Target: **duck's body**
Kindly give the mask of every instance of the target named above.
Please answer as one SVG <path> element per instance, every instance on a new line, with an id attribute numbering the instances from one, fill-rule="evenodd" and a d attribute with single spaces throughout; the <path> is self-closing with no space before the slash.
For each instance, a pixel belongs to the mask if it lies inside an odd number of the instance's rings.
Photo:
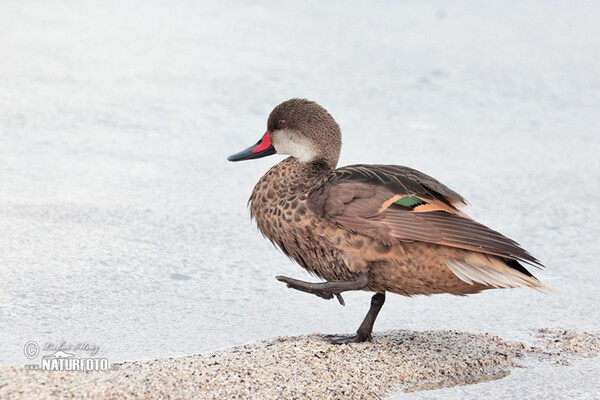
<path id="1" fill-rule="evenodd" d="M 436 180 L 418 171 L 406 167 L 379 165 L 357 165 L 335 169 L 341 145 L 339 127 L 327 112 L 315 103 L 296 98 L 283 103 L 270 114 L 267 134 L 256 145 L 229 158 L 233 161 L 260 157 L 278 152 L 292 155 L 267 171 L 255 186 L 250 199 L 250 210 L 261 232 L 285 253 L 310 272 L 327 281 L 318 285 L 278 276 L 291 287 L 327 298 L 337 297 L 343 303 L 340 292 L 359 289 L 376 292 L 371 309 L 357 335 L 336 340 L 341 343 L 368 339 L 377 313 L 383 304 L 385 291 L 406 295 L 446 293 L 465 295 L 496 287 L 530 287 L 547 289 L 522 266 L 520 262 L 541 266 L 539 262 L 512 240 L 476 222 L 456 208 L 466 203 L 462 197 Z"/>
<path id="2" fill-rule="evenodd" d="M 369 284 L 363 289 L 381 293 L 387 291 L 408 296 L 419 294 L 429 295 L 439 293 L 449 293 L 457 295 L 470 294 L 495 287 L 476 282 L 468 283 L 457 276 L 447 265 L 447 260 L 465 261 L 475 258 L 483 265 L 497 263 L 500 268 L 510 268 L 499 257 L 459 248 L 424 242 L 404 241 L 383 237 L 384 233 L 376 229 L 367 234 L 360 233 L 336 222 L 335 216 L 325 215 L 325 205 L 318 203 L 324 195 L 319 189 L 328 188 L 331 192 L 331 182 L 353 169 L 362 169 L 366 171 L 381 169 L 381 166 L 371 165 L 351 166 L 332 171 L 322 164 L 316 165 L 299 163 L 294 157 L 289 157 L 273 167 L 259 180 L 252 193 L 250 200 L 251 215 L 255 218 L 260 231 L 286 254 L 311 273 L 327 281 L 353 281 L 363 272 L 369 273 Z M 360 194 L 367 200 L 375 197 L 374 191 Z M 471 219 L 466 219 L 466 223 L 474 223 Z M 360 183 L 350 180 L 350 185 Z"/>

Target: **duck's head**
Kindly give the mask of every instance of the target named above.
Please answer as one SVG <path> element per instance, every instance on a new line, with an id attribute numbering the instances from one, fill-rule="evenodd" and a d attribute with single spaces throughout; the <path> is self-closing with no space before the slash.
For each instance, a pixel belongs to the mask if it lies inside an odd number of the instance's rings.
<path id="1" fill-rule="evenodd" d="M 305 99 L 290 99 L 277 106 L 271 113 L 268 119 L 267 130 L 261 139 L 254 145 L 240 152 L 227 157 L 229 161 L 239 161 L 259 158 L 274 154 L 290 155 L 295 158 L 301 163 L 319 163 L 327 165 L 331 169 L 335 168 L 338 160 L 341 148 L 341 132 L 338 125 L 330 114 L 322 107 L 316 103 Z"/>

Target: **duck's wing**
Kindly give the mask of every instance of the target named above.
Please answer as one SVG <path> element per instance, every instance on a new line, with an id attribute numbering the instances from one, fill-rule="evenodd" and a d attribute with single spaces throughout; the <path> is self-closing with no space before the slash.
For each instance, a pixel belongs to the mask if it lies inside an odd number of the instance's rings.
<path id="1" fill-rule="evenodd" d="M 522 261 L 535 266 L 543 266 L 540 262 L 513 240 L 475 221 L 456 208 L 467 203 L 463 197 L 428 175 L 407 167 L 390 165 L 352 165 L 335 170 L 325 182 L 310 193 L 308 203 L 311 210 L 321 217 L 330 219 L 335 223 L 351 231 L 369 236 L 389 245 L 402 241 L 406 242 L 417 241 L 443 245 L 498 256 L 509 260 Z"/>

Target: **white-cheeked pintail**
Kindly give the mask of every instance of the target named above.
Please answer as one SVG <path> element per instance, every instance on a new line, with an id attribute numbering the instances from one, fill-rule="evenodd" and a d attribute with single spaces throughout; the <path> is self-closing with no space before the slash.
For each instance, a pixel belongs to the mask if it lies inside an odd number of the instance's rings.
<path id="1" fill-rule="evenodd" d="M 333 343 L 361 342 L 370 339 L 375 319 L 385 300 L 385 291 L 407 296 L 443 293 L 466 295 L 493 288 L 528 287 L 552 291 L 533 276 L 522 264 L 543 267 L 541 263 L 515 241 L 475 221 L 457 208 L 467 204 L 463 197 L 428 175 L 407 167 L 392 165 L 352 165 L 336 169 L 341 147 L 341 130 L 331 115 L 317 103 L 302 99 L 291 99 L 280 104 L 270 113 L 266 132 L 257 144 L 229 157 L 229 161 L 256 159 L 277 153 L 290 156 L 270 169 L 256 184 L 249 201 L 251 213 L 263 235 L 308 271 L 327 282 L 311 283 L 281 276 L 276 277 L 289 287 L 328 299 L 335 297 L 343 304 L 342 291 L 363 290 L 375 292 L 370 309 L 355 335 L 347 337 L 327 337 Z"/>

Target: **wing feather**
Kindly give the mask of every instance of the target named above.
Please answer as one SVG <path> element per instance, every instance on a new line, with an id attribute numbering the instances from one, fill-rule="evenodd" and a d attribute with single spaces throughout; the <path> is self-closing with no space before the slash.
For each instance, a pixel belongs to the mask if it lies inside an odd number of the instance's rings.
<path id="1" fill-rule="evenodd" d="M 471 219 L 458 214 L 454 214 L 438 211 L 423 213 L 416 213 L 394 210 L 385 212 L 380 221 L 389 227 L 392 236 L 400 240 L 405 239 L 413 240 L 446 245 L 500 256 L 525 262 L 534 265 L 541 266 L 540 262 L 513 240 Z"/>
<path id="2" fill-rule="evenodd" d="M 473 220 L 455 208 L 466 204 L 466 200 L 460 195 L 428 175 L 407 167 L 390 165 L 352 165 L 335 170 L 324 183 L 309 194 L 308 204 L 310 209 L 320 216 L 331 219 L 340 226 L 355 232 L 369 236 L 389 245 L 402 241 L 407 242 L 418 241 L 449 246 L 523 262 L 540 267 L 541 263 L 515 241 Z M 395 203 L 399 196 L 414 196 L 423 200 L 425 204 L 412 207 L 404 207 Z M 467 267 L 455 266 L 456 271 L 472 280 Z M 488 282 L 498 282 L 497 276 L 487 276 Z"/>
<path id="3" fill-rule="evenodd" d="M 358 164 L 344 167 L 335 170 L 325 184 L 330 183 L 338 184 L 344 182 L 359 182 L 383 186 L 396 194 L 414 194 L 424 196 L 433 199 L 439 199 L 447 203 L 458 207 L 467 204 L 466 200 L 459 194 L 430 176 L 409 167 L 393 165 L 368 165 Z"/>

